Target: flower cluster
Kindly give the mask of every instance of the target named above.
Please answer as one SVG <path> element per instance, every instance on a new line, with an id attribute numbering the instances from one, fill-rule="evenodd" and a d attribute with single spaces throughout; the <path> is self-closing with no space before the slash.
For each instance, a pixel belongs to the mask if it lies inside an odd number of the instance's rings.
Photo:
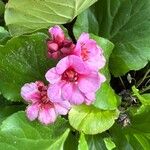
<path id="1" fill-rule="evenodd" d="M 58 115 L 66 115 L 71 107 L 71 106 L 76 105 L 84 104 L 89 105 L 95 100 L 95 95 L 96 91 L 100 88 L 101 84 L 105 81 L 105 77 L 99 73 L 99 69 L 105 66 L 105 60 L 102 49 L 98 46 L 96 42 L 90 38 L 88 33 L 83 33 L 79 38 L 76 45 L 69 39 L 66 38 L 64 33 L 62 29 L 58 26 L 51 27 L 49 31 L 51 38 L 47 43 L 48 53 L 48 57 L 52 59 L 57 59 L 58 61 L 56 66 L 48 70 L 45 76 L 49 84 L 45 86 L 42 81 L 38 81 L 31 83 L 26 83 L 21 89 L 21 95 L 23 98 L 29 105 L 26 110 L 27 116 L 31 121 L 37 118 L 41 123 L 48 124 L 55 122 Z"/>

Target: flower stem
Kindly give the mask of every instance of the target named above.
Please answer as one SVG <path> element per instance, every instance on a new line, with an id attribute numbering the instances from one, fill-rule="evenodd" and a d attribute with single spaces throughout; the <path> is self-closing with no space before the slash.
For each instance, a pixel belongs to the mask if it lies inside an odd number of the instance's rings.
<path id="1" fill-rule="evenodd" d="M 150 90 L 150 85 L 148 86 L 147 87 L 142 89 L 140 92 L 141 93 L 143 93 L 149 90 Z"/>
<path id="2" fill-rule="evenodd" d="M 150 72 L 150 69 L 148 69 L 148 70 L 145 74 L 143 78 L 140 80 L 138 81 L 140 82 L 138 82 L 136 87 L 138 88 L 144 81 L 147 77 Z"/>
<path id="3" fill-rule="evenodd" d="M 126 88 L 126 87 L 121 77 L 119 77 L 120 80 L 122 85 L 124 88 L 125 90 Z"/>

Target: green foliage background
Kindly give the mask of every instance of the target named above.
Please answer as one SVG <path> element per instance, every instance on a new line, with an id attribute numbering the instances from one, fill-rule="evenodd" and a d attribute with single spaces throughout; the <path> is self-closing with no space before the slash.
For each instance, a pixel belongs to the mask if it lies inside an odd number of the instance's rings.
<path id="1" fill-rule="evenodd" d="M 6 5 L 0 0 L 0 92 L 0 149 L 5 150 L 68 150 L 72 149 L 79 150 L 110 150 L 114 149 L 123 150 L 150 150 L 150 102 L 149 83 L 150 73 L 149 69 L 150 53 L 150 0 L 97 0 L 61 0 L 26 0 L 22 1 L 16 0 L 10 0 Z M 66 35 L 77 39 L 83 31 L 90 33 L 90 37 L 95 40 L 103 49 L 107 62 L 105 67 L 100 71 L 105 75 L 107 80 L 98 91 L 96 95 L 96 99 L 93 105 L 89 106 L 82 105 L 73 107 L 68 114 L 68 119 L 59 117 L 55 124 L 47 126 L 42 125 L 36 121 L 32 122 L 28 121 L 25 115 L 25 109 L 26 105 L 22 100 L 20 94 L 20 89 L 25 83 L 38 80 L 42 80 L 46 82 L 44 76 L 45 72 L 50 68 L 56 65 L 56 62 L 46 58 L 46 41 L 49 37 L 47 31 L 48 28 L 56 24 L 61 25 L 67 23 L 68 31 Z M 131 97 L 136 101 L 135 105 L 130 104 L 126 107 L 123 103 L 127 104 L 130 102 L 116 91 L 118 84 L 112 87 L 112 80 L 121 79 L 125 77 L 129 79 L 130 71 L 136 71 L 144 68 L 145 76 L 140 78 L 138 83 L 134 83 L 125 89 L 123 88 L 119 91 L 130 90 Z M 122 114 L 128 115 L 119 123 Z M 141 82 L 145 82 L 145 89 L 141 89 Z"/>

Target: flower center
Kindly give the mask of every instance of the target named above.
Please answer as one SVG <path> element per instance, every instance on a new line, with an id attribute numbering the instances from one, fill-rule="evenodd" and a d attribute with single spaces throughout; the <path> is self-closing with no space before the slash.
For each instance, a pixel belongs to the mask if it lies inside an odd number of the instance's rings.
<path id="1" fill-rule="evenodd" d="M 84 61 L 88 60 L 89 56 L 88 57 L 88 52 L 87 48 L 83 48 L 81 54 L 82 58 Z"/>
<path id="2" fill-rule="evenodd" d="M 78 78 L 79 78 L 78 74 L 74 69 L 70 68 L 68 69 L 64 72 L 62 76 L 62 80 L 65 80 L 71 82 L 77 82 Z"/>
<path id="3" fill-rule="evenodd" d="M 48 97 L 47 95 L 47 91 L 48 87 L 43 84 L 45 83 L 38 81 L 37 82 L 38 89 L 40 93 L 40 97 L 41 103 L 40 101 L 41 105 L 49 104 L 52 105 L 52 103 Z"/>

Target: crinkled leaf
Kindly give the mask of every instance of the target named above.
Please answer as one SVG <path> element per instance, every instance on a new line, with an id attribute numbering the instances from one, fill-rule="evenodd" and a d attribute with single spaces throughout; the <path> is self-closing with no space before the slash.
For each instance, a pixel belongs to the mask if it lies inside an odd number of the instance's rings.
<path id="1" fill-rule="evenodd" d="M 5 44 L 10 37 L 10 36 L 7 30 L 4 29 L 4 28 L 0 26 L 0 45 L 1 45 Z"/>
<path id="2" fill-rule="evenodd" d="M 79 15 L 76 22 L 75 27 L 80 30 L 87 32 L 93 32 L 93 33 L 108 39 L 115 44 L 115 48 L 110 58 L 110 65 L 111 71 L 115 76 L 119 76 L 124 74 L 130 70 L 138 70 L 144 67 L 150 60 L 150 42 L 149 44 L 150 36 L 150 0 L 131 0 L 133 1 L 127 0 L 100 0 L 96 3 L 88 10 Z M 75 29 L 75 34 L 78 31 Z M 99 31 L 99 33 L 96 32 Z"/>
<path id="3" fill-rule="evenodd" d="M 0 83 L 0 90 L 4 96 L 6 98 L 9 100 L 16 101 L 20 100 L 20 89 L 25 83 L 29 82 L 33 82 L 37 80 L 45 80 L 44 76 L 46 71 L 48 70 L 51 65 L 52 67 L 52 63 L 48 58 L 47 60 L 46 49 L 46 43 L 47 35 L 39 33 L 28 36 L 22 36 L 14 38 L 13 38 L 4 46 L 0 46 L 0 75 L 1 82 Z"/>
<path id="4" fill-rule="evenodd" d="M 96 16 L 99 23 L 99 35 L 105 38 L 107 38 L 115 44 L 115 48 L 111 56 L 110 61 L 111 72 L 116 76 L 119 76 L 124 74 L 130 70 L 138 70 L 142 68 L 147 64 L 150 59 L 150 27 L 149 29 L 150 23 L 150 1 L 148 0 L 115 0 L 117 1 L 111 0 L 99 0 L 92 9 Z"/>
<path id="5" fill-rule="evenodd" d="M 112 135 L 113 141 L 114 141 L 116 145 L 118 150 L 129 150 L 129 149 L 133 150 L 137 149 L 142 150 L 146 150 L 150 149 L 150 127 L 149 125 L 150 121 L 150 117 L 149 112 L 150 114 L 150 109 L 148 110 L 147 110 L 143 113 L 139 115 L 137 115 L 131 118 L 131 125 L 125 128 L 119 127 L 121 126 L 115 125 L 112 129 L 111 127 L 110 134 Z"/>
<path id="6" fill-rule="evenodd" d="M 6 24 L 8 27 L 12 35 L 18 35 L 35 31 L 35 30 L 43 28 L 47 28 L 52 25 L 58 24 L 62 24 L 66 23 L 70 21 L 74 18 L 80 13 L 91 5 L 98 0 L 54 0 L 42 0 L 44 1 L 38 0 L 25 0 L 21 2 L 19 1 L 21 0 L 10 0 L 6 6 L 5 17 Z"/>
<path id="7" fill-rule="evenodd" d="M 87 142 L 83 133 L 81 133 L 80 136 L 78 148 L 78 150 L 89 150 L 88 147 L 88 146 Z"/>
<path id="8" fill-rule="evenodd" d="M 69 115 L 69 121 L 72 127 L 73 127 L 77 130 L 85 133 L 86 134 L 94 134 L 101 133 L 107 130 L 114 124 L 115 120 L 118 116 L 118 111 L 116 110 L 112 111 L 104 110 L 99 109 L 93 106 L 79 105 L 81 106 L 75 106 L 70 110 Z"/>
<path id="9" fill-rule="evenodd" d="M 32 122 L 28 121 L 26 117 L 24 112 L 19 112 L 14 114 L 5 120 L 1 126 L 0 131 L 0 145 L 1 149 L 10 150 L 10 149 L 21 150 L 19 149 L 27 150 L 31 149 L 32 150 L 34 149 L 39 150 L 48 150 L 46 149 L 55 150 L 62 150 L 64 145 L 64 143 L 69 133 L 68 122 L 63 119 L 59 118 L 56 122 L 55 124 L 47 126 L 42 125 L 37 122 Z"/>

